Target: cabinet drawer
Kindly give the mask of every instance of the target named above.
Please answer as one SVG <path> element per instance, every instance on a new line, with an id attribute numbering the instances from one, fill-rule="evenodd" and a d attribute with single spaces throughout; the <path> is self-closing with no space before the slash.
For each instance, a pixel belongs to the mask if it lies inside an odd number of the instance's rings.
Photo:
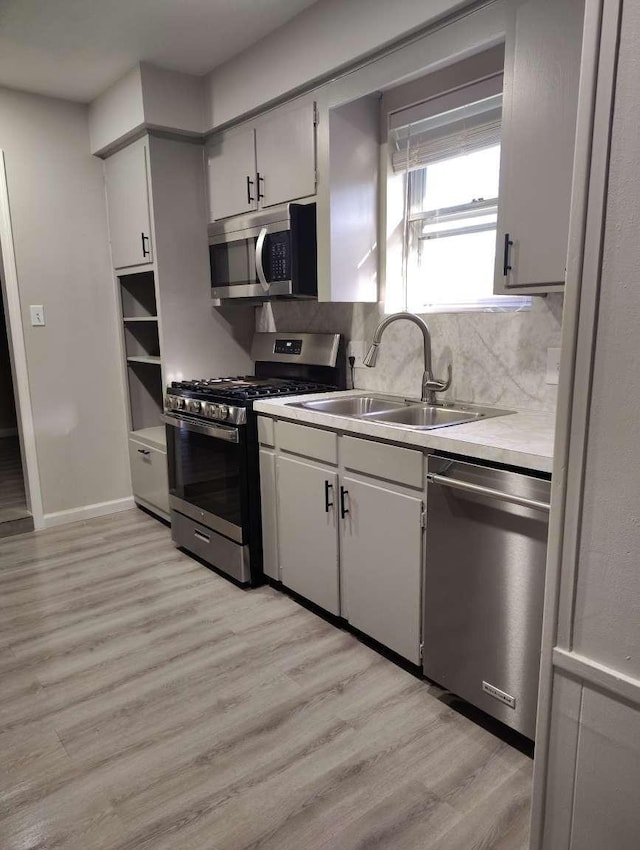
<path id="1" fill-rule="evenodd" d="M 345 468 L 360 472 L 365 474 L 395 482 L 417 489 L 423 489 L 424 485 L 423 462 L 423 455 L 421 451 L 345 436 L 341 440 L 340 450 L 342 462 Z"/>
<path id="2" fill-rule="evenodd" d="M 258 432 L 258 439 L 260 444 L 271 447 L 275 447 L 275 433 L 274 420 L 263 416 L 258 416 L 257 424 Z"/>
<path id="3" fill-rule="evenodd" d="M 130 438 L 129 443 L 129 452 L 134 496 L 163 512 L 168 515 L 169 511 L 167 462 L 165 453 Z"/>
<path id="4" fill-rule="evenodd" d="M 322 430 L 312 427 L 279 420 L 276 424 L 276 434 L 279 448 L 285 451 L 316 459 L 333 465 L 337 465 L 337 433 Z"/>

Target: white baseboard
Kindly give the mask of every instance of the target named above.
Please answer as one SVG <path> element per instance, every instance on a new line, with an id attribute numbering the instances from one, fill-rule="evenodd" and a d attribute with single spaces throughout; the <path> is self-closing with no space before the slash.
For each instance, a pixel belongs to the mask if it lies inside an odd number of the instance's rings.
<path id="1" fill-rule="evenodd" d="M 0 438 L 17 436 L 18 432 L 17 427 L 11 428 L 0 428 Z"/>
<path id="2" fill-rule="evenodd" d="M 134 508 L 135 502 L 133 497 L 126 497 L 126 498 L 99 503 L 84 506 L 47 514 L 44 515 L 43 527 L 48 528 L 107 515 Z"/>

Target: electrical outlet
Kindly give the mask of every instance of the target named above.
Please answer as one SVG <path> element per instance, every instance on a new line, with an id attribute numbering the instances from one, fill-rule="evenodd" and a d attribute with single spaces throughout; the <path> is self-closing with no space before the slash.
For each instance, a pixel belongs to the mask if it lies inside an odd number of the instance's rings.
<path id="1" fill-rule="evenodd" d="M 44 326 L 45 324 L 44 308 L 43 305 L 30 305 L 30 309 L 31 325 L 35 327 L 36 326 Z"/>
<path id="2" fill-rule="evenodd" d="M 363 362 L 366 352 L 367 347 L 365 341 L 349 341 L 347 349 L 347 357 L 353 356 L 355 360 L 354 368 L 358 368 L 363 367 Z"/>
<path id="3" fill-rule="evenodd" d="M 553 385 L 557 385 L 559 381 L 561 350 L 560 348 L 547 348 L 547 363 L 546 376 L 545 380 L 547 384 Z"/>

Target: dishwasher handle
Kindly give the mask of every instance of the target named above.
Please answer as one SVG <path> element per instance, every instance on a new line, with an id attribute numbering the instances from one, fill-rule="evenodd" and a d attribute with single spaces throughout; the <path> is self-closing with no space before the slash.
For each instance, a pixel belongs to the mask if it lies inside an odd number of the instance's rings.
<path id="1" fill-rule="evenodd" d="M 548 513 L 550 510 L 550 504 L 536 500 L 503 492 L 479 485 L 453 478 L 432 473 L 427 473 L 427 480 L 431 483 L 449 487 L 470 493 L 476 495 L 485 497 L 518 505 L 523 507 Z"/>

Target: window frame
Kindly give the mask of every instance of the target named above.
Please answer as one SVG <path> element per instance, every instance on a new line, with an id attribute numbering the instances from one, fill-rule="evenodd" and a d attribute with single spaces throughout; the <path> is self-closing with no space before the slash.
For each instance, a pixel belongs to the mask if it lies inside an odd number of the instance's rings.
<path id="1" fill-rule="evenodd" d="M 419 222 L 442 220 L 443 216 L 450 215 L 452 221 L 469 216 L 477 215 L 484 209 L 496 214 L 496 223 L 469 228 L 469 233 L 492 230 L 497 233 L 497 216 L 499 197 L 480 201 L 481 207 L 474 199 L 467 203 L 446 208 L 411 213 L 412 206 L 409 174 L 422 169 L 409 167 L 409 156 L 407 156 L 407 168 L 402 172 L 394 171 L 392 162 L 393 154 L 391 139 L 393 134 L 418 121 L 437 116 L 495 96 L 498 83 L 502 92 L 503 72 L 492 74 L 485 78 L 473 81 L 429 98 L 422 103 L 395 110 L 387 115 L 387 133 L 388 153 L 386 178 L 388 190 L 392 179 L 401 179 L 403 184 L 404 212 L 402 223 L 402 249 L 401 298 L 398 292 L 398 275 L 393 275 L 391 282 L 387 266 L 386 304 L 390 312 L 396 310 L 402 300 L 402 308 L 412 312 L 429 313 L 488 312 L 513 312 L 531 309 L 533 301 L 530 295 L 498 295 L 493 293 L 489 296 L 475 299 L 471 302 L 436 302 L 428 303 L 427 299 L 416 299 L 409 282 L 409 247 L 411 240 L 411 229 Z M 448 235 L 462 235 L 464 231 L 457 228 Z M 461 214 L 457 217 L 453 216 L 456 209 Z M 387 219 L 386 228 L 389 234 L 389 223 Z M 442 235 L 433 238 L 447 238 Z"/>

